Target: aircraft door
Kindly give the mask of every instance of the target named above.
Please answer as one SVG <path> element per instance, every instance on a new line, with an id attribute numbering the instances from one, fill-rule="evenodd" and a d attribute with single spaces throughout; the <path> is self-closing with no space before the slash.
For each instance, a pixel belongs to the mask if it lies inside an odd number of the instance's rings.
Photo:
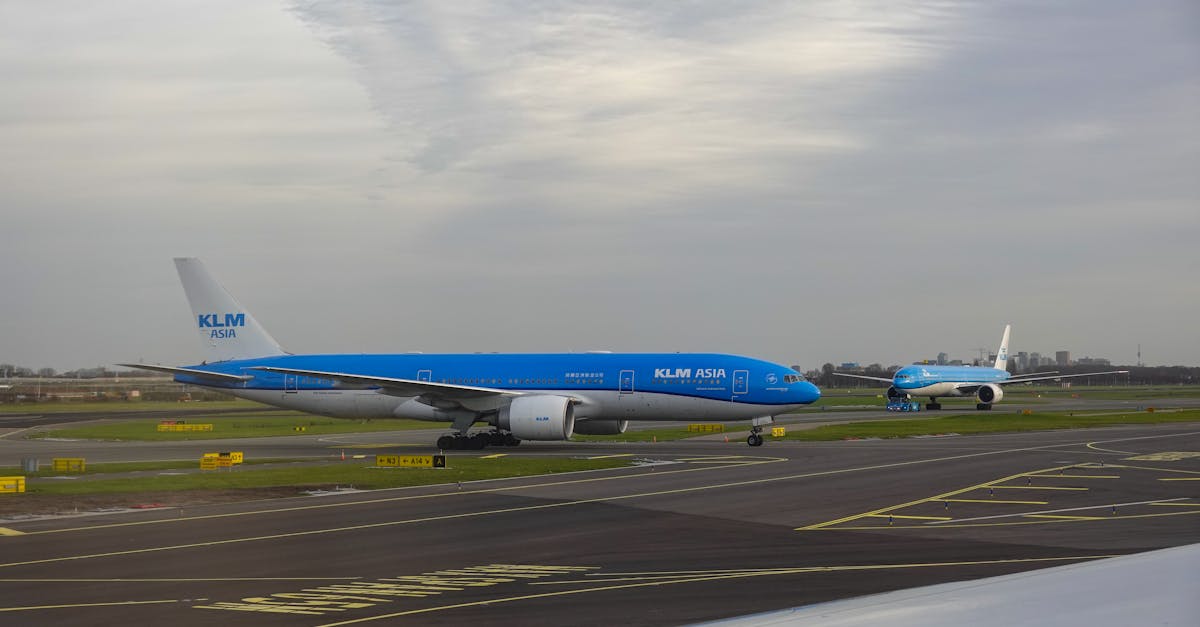
<path id="1" fill-rule="evenodd" d="M 741 395 L 748 394 L 748 383 L 749 375 L 748 370 L 735 370 L 733 373 L 733 395 Z"/>
<path id="2" fill-rule="evenodd" d="M 419 370 L 417 374 L 417 380 L 424 382 L 431 382 L 431 370 L 425 369 L 423 370 Z"/>
<path id="3" fill-rule="evenodd" d="M 296 375 L 284 373 L 284 392 L 290 394 L 295 394 L 298 390 L 298 385 L 299 377 Z"/>
<path id="4" fill-rule="evenodd" d="M 620 394 L 631 394 L 634 392 L 635 380 L 634 370 L 621 370 L 619 377 L 619 390 Z"/>

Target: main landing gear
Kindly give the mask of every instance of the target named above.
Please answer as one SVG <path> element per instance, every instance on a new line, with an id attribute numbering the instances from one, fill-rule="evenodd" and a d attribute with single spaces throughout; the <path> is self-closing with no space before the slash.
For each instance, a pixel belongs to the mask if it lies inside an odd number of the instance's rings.
<path id="1" fill-rule="evenodd" d="M 992 409 L 992 405 L 989 403 L 977 403 L 976 409 L 982 411 L 987 411 Z"/>
<path id="2" fill-rule="evenodd" d="M 755 425 L 751 427 L 751 432 L 747 438 L 747 444 L 752 447 L 757 447 L 762 445 L 764 440 L 761 434 L 762 430 L 760 426 Z"/>
<path id="3" fill-rule="evenodd" d="M 522 441 L 509 432 L 492 431 L 490 432 L 478 432 L 469 436 L 462 433 L 440 436 L 436 443 L 437 447 L 442 450 L 481 450 L 488 446 L 505 446 L 514 447 L 519 445 Z"/>
<path id="4" fill-rule="evenodd" d="M 926 410 L 941 410 L 941 404 L 937 402 L 935 398 L 931 398 L 929 403 L 925 405 Z"/>

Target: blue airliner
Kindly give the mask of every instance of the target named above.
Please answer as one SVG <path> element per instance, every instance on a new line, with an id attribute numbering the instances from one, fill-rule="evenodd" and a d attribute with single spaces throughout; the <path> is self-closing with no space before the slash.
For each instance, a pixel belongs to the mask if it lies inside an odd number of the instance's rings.
<path id="1" fill-rule="evenodd" d="M 186 368 L 132 363 L 120 365 L 173 374 L 177 382 L 207 387 L 266 404 L 328 416 L 366 418 L 408 418 L 451 423 L 454 433 L 437 439 L 439 449 L 480 449 L 490 444 L 514 446 L 525 440 L 567 440 L 574 434 L 623 434 L 630 420 L 752 421 L 748 445 L 761 446 L 763 426 L 772 423 L 775 416 L 808 405 L 821 398 L 818 388 L 789 366 L 742 356 L 706 353 L 631 354 L 600 352 L 557 354 L 362 354 L 299 355 L 286 353 L 258 322 L 210 274 L 198 258 L 176 258 L 175 263 L 209 359 Z M 471 425 L 485 422 L 491 429 L 468 434 Z"/>
<path id="2" fill-rule="evenodd" d="M 993 367 L 947 366 L 918 364 L 903 367 L 897 370 L 892 378 L 885 378 L 836 372 L 835 375 L 883 382 L 891 384 L 886 392 L 889 399 L 927 396 L 930 400 L 925 409 L 934 410 L 941 409 L 941 405 L 936 398 L 973 396 L 977 398 L 976 410 L 990 410 L 993 403 L 1001 401 L 1004 396 L 1002 386 L 1033 381 L 1126 373 L 1126 370 L 1066 375 L 1051 373 L 1037 373 L 1013 376 L 1007 371 L 1009 341 L 1011 325 L 1006 325 Z"/>

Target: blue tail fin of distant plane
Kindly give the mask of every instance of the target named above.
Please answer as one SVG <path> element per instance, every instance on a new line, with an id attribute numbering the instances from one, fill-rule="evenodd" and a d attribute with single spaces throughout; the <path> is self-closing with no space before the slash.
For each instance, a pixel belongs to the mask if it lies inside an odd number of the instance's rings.
<path id="1" fill-rule="evenodd" d="M 193 320 L 200 332 L 202 342 L 207 352 L 207 361 L 214 362 L 286 354 L 275 339 L 222 287 L 197 258 L 175 258 L 175 265 L 193 313 Z"/>
<path id="2" fill-rule="evenodd" d="M 1006 370 L 1008 361 L 1009 343 L 1011 325 L 1006 325 L 998 352 L 997 353 L 994 368 L 1001 370 Z"/>

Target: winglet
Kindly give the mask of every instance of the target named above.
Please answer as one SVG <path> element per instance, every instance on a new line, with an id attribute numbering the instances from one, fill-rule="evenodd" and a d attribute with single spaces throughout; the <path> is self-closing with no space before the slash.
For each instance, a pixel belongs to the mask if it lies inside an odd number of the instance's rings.
<path id="1" fill-rule="evenodd" d="M 259 323 L 222 287 L 197 258 L 175 258 L 175 265 L 193 313 L 193 322 L 198 325 L 202 341 L 207 351 L 208 362 L 215 362 L 285 354 L 281 347 Z"/>
<path id="2" fill-rule="evenodd" d="M 996 356 L 994 368 L 1000 370 L 1007 370 L 1009 340 L 1010 336 L 1011 325 L 1006 325 L 1003 334 L 1002 340 Z"/>

